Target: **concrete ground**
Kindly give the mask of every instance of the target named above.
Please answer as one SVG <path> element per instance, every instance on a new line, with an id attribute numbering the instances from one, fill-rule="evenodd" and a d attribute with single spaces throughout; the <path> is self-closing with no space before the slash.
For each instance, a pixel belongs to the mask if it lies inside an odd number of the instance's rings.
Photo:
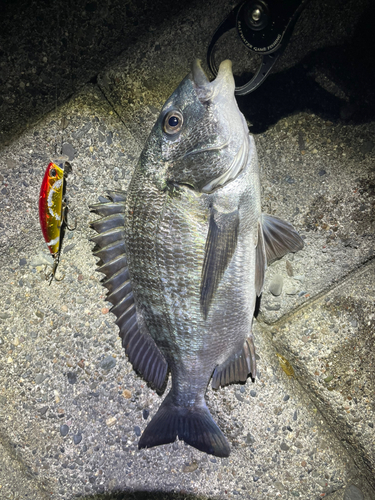
<path id="1" fill-rule="evenodd" d="M 375 77 L 371 59 L 375 45 L 372 23 L 375 11 L 369 2 L 312 0 L 303 14 L 279 68 L 258 91 L 238 100 L 254 135 L 262 169 L 263 209 L 292 222 L 306 242 L 304 249 L 273 264 L 267 271 L 267 279 L 254 329 L 259 369 L 257 380 L 207 393 L 208 407 L 232 445 L 229 459 L 213 458 L 179 442 L 148 450 L 137 450 L 139 436 L 162 401 L 132 369 L 123 352 L 91 252 L 88 206 L 108 189 L 126 189 L 139 153 L 164 101 L 188 71 L 193 57 L 203 58 L 213 30 L 234 4 L 222 0 L 178 9 L 137 38 L 94 78 L 54 111 L 41 107 L 38 112 L 43 118 L 20 134 L 18 114 L 9 117 L 7 137 L 0 152 L 0 479 L 0 499 L 86 499 L 205 498 L 370 500 L 375 499 L 375 359 L 374 211 L 375 203 Z M 74 170 L 67 183 L 71 222 L 77 218 L 77 230 L 66 233 L 58 275 L 65 278 L 48 286 L 43 276 L 51 260 L 39 227 L 37 208 L 41 178 L 57 144 L 70 158 Z M 234 36 L 221 48 L 223 57 L 233 57 L 236 71 L 245 70 Z"/>

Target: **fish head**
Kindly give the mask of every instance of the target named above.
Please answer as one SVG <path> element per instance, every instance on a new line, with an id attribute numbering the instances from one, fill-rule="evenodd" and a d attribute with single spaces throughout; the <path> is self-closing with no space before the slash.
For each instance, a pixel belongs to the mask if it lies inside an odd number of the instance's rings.
<path id="1" fill-rule="evenodd" d="M 164 105 L 157 121 L 149 137 L 142 155 L 144 159 L 141 163 L 151 170 L 149 174 L 154 176 L 160 187 L 175 184 L 186 185 L 198 192 L 210 193 L 234 179 L 246 164 L 249 152 L 249 134 L 245 118 L 239 110 L 234 94 L 235 88 L 231 60 L 223 61 L 220 65 L 217 77 L 210 82 L 197 59 L 193 64 L 191 72 L 180 84 Z"/>

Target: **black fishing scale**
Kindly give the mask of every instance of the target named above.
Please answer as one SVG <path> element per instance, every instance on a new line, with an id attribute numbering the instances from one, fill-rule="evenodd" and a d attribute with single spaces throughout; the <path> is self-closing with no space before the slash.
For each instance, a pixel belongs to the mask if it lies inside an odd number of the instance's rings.
<path id="1" fill-rule="evenodd" d="M 298 17 L 309 0 L 245 0 L 237 5 L 215 31 L 207 52 L 207 63 L 212 73 L 216 76 L 218 71 L 214 58 L 214 47 L 219 39 L 228 31 L 235 28 L 241 40 L 252 53 L 262 55 L 262 61 L 258 70 L 250 81 L 244 85 L 236 88 L 235 93 L 239 95 L 245 95 L 257 89 L 268 76 L 278 59 L 284 51 L 289 40 Z"/>

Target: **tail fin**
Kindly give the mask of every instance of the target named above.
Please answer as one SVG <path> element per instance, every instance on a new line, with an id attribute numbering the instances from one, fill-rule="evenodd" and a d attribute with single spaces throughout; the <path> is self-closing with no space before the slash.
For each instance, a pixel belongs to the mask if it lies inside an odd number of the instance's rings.
<path id="1" fill-rule="evenodd" d="M 138 443 L 138 449 L 151 447 L 174 442 L 177 436 L 182 440 L 201 451 L 220 457 L 228 457 L 230 453 L 230 448 L 228 442 L 219 428 L 214 421 L 207 407 L 205 406 L 194 406 L 190 408 L 180 407 L 175 405 L 171 393 L 169 393 L 164 400 L 155 416 L 146 428 Z"/>

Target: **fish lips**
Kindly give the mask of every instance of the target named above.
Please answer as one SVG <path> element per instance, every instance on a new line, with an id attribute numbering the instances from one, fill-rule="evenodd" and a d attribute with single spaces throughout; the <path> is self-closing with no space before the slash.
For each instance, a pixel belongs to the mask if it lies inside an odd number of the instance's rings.
<path id="1" fill-rule="evenodd" d="M 198 95 L 199 99 L 203 102 L 214 99 L 215 96 L 219 96 L 222 98 L 234 98 L 235 83 L 232 71 L 232 62 L 229 60 L 225 60 L 221 62 L 217 76 L 211 83 L 201 65 L 201 61 L 197 58 L 193 63 L 191 72 L 189 76 L 193 83 Z"/>

